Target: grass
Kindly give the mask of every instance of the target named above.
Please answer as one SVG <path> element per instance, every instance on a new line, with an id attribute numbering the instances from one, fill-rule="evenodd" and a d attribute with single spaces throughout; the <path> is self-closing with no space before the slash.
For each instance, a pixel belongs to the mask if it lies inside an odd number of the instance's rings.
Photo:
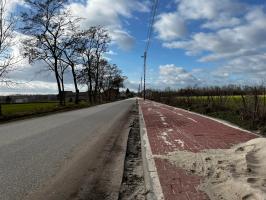
<path id="1" fill-rule="evenodd" d="M 54 102 L 48 102 L 46 103 L 32 103 L 14 104 L 6 104 L 2 105 L 2 111 L 4 116 L 9 116 L 21 114 L 34 113 L 38 112 L 51 111 L 58 107 L 58 103 Z"/>
<path id="2" fill-rule="evenodd" d="M 85 102 L 81 102 L 77 105 L 73 103 L 68 103 L 64 106 L 59 106 L 58 102 L 43 102 L 41 103 L 31 103 L 11 104 L 3 104 L 2 107 L 2 116 L 0 116 L 0 122 L 8 121 L 21 118 L 33 117 L 34 116 L 43 115 L 55 112 L 72 110 L 76 109 L 85 108 L 90 106 L 89 104 Z"/>
<path id="3" fill-rule="evenodd" d="M 239 115 L 234 112 L 226 111 L 222 111 L 218 112 L 213 112 L 206 114 L 212 117 L 224 120 L 231 123 L 248 130 L 254 131 L 254 129 L 252 127 L 252 122 L 249 120 L 243 120 Z"/>
<path id="4" fill-rule="evenodd" d="M 211 108 L 207 105 L 206 101 L 206 97 L 193 97 L 192 104 L 188 107 L 182 103 L 178 106 L 183 105 L 183 108 L 213 117 L 221 119 L 230 122 L 239 126 L 243 128 L 251 130 L 253 129 L 251 121 L 242 119 L 239 113 L 238 112 L 242 107 L 242 101 L 241 96 L 227 96 L 225 100 L 224 98 L 222 104 L 219 102 L 220 98 L 215 96 L 214 95 L 212 103 L 213 101 L 214 105 L 211 106 Z"/>

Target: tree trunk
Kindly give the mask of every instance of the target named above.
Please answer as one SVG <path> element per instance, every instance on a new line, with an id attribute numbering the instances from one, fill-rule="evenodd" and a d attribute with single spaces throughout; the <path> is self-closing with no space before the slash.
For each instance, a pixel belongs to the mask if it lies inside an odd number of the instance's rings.
<path id="1" fill-rule="evenodd" d="M 62 88 L 62 94 L 63 104 L 65 107 L 66 103 L 65 91 L 64 84 L 64 79 L 62 74 L 61 84 Z"/>
<path id="2" fill-rule="evenodd" d="M 87 69 L 89 69 L 88 73 L 89 83 L 89 87 L 88 91 L 89 95 L 89 101 L 91 105 L 92 103 L 92 91 L 93 87 L 92 89 L 92 83 L 91 70 L 91 66 L 89 63 L 89 68 Z"/>
<path id="3" fill-rule="evenodd" d="M 63 105 L 63 96 L 60 84 L 60 81 L 58 77 L 56 78 L 57 82 L 58 90 L 59 100 L 59 104 L 62 105 Z"/>
<path id="4" fill-rule="evenodd" d="M 108 88 L 108 100 L 111 101 L 111 91 L 110 93 L 111 88 Z"/>
<path id="5" fill-rule="evenodd" d="M 98 101 L 97 100 L 98 93 L 98 89 L 99 79 L 98 81 L 99 77 L 99 61 L 97 62 L 96 71 L 95 83 L 94 94 L 94 102 Z"/>
<path id="6" fill-rule="evenodd" d="M 79 102 L 79 89 L 78 88 L 76 75 L 75 71 L 74 64 L 71 65 L 73 79 L 74 83 L 75 91 L 75 104 L 78 104 Z"/>
<path id="7" fill-rule="evenodd" d="M 54 68 L 55 72 L 55 75 L 58 89 L 59 101 L 60 105 L 63 105 L 63 96 L 61 87 L 59 75 L 57 65 L 58 65 L 57 60 L 56 58 L 55 60 L 55 67 L 54 65 L 55 69 Z"/>

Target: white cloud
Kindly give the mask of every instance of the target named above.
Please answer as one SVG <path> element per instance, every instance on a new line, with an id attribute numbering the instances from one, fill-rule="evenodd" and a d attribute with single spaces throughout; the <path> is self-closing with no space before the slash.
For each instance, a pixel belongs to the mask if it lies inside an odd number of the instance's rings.
<path id="1" fill-rule="evenodd" d="M 247 55 L 253 56 L 265 51 L 266 45 L 266 13 L 262 7 L 251 7 L 247 13 L 243 16 L 242 23 L 234 26 L 225 28 L 221 28 L 217 30 L 209 32 L 199 32 L 192 34 L 189 39 L 183 40 L 172 41 L 163 43 L 163 46 L 169 48 L 175 48 L 184 49 L 187 55 L 200 55 L 201 53 L 205 53 L 198 61 L 205 62 L 214 61 L 224 59 L 229 59 L 240 58 Z M 219 23 L 219 18 L 217 22 Z M 206 25 L 206 23 L 202 25 Z"/>
<path id="2" fill-rule="evenodd" d="M 119 55 L 117 53 L 111 50 L 110 49 L 109 51 L 105 53 L 108 55 Z"/>
<path id="3" fill-rule="evenodd" d="M 154 27 L 155 31 L 158 33 L 158 37 L 161 39 L 166 41 L 175 39 L 182 38 L 186 33 L 187 32 L 185 24 L 183 19 L 176 13 L 164 13 L 160 15 L 159 14 L 158 20 L 155 22 Z"/>
<path id="4" fill-rule="evenodd" d="M 70 4 L 68 8 L 72 11 L 73 15 L 80 17 L 84 19 L 81 24 L 81 28 L 87 28 L 91 26 L 96 26 L 100 25 L 106 27 L 109 31 L 111 37 L 120 48 L 127 50 L 133 46 L 134 42 L 134 38 L 130 34 L 123 26 L 121 18 L 133 18 L 132 14 L 137 11 L 140 12 L 148 12 L 149 8 L 147 1 L 141 2 L 137 0 L 136 1 L 128 0 L 88 0 L 85 4 L 78 3 L 74 3 Z"/>
<path id="5" fill-rule="evenodd" d="M 219 18 L 221 16 L 225 17 L 225 16 L 229 17 L 240 13 L 244 11 L 246 8 L 245 4 L 242 4 L 237 1 L 227 0 L 179 0 L 178 3 L 178 13 L 186 19 L 190 19 L 195 20 L 204 19 L 211 20 Z"/>
<path id="6" fill-rule="evenodd" d="M 13 12 L 14 8 L 19 5 L 22 5 L 24 0 L 7 0 L 6 3 L 6 11 L 9 13 Z"/>
<path id="7" fill-rule="evenodd" d="M 227 74 L 228 76 L 233 73 L 238 75 L 242 75 L 247 77 L 250 76 L 256 77 L 260 79 L 260 80 L 265 79 L 266 71 L 266 65 L 265 67 L 266 59 L 266 53 L 262 53 L 256 55 L 250 56 L 248 55 L 232 59 L 226 65 L 221 67 L 217 70 L 214 72 L 217 74 Z"/>
<path id="8" fill-rule="evenodd" d="M 216 20 L 212 20 L 205 23 L 201 26 L 202 28 L 211 29 L 216 29 L 229 27 L 233 27 L 237 25 L 241 24 L 241 19 L 240 19 L 236 17 L 228 18 L 230 17 L 220 17 L 220 18 Z"/>
<path id="9" fill-rule="evenodd" d="M 173 15 L 178 16 L 178 20 L 180 20 L 187 25 L 187 30 L 186 34 L 178 37 L 163 37 L 164 33 L 171 32 L 179 26 L 175 18 L 168 18 L 167 24 L 171 24 L 171 26 L 162 26 L 161 31 L 157 31 L 158 37 L 162 42 L 163 46 L 170 49 L 180 49 L 184 50 L 186 55 L 195 57 L 200 62 L 214 62 L 215 66 L 205 72 L 213 75 L 213 79 L 205 83 L 208 84 L 217 84 L 237 83 L 244 83 L 244 81 L 252 80 L 252 81 L 265 79 L 266 71 L 265 62 L 266 64 L 266 5 L 257 5 L 245 3 L 240 1 L 222 0 L 176 0 L 177 9 L 168 13 L 160 14 L 164 16 Z M 196 75 L 198 80 L 208 79 L 203 73 Z M 169 77 L 170 82 L 174 82 L 177 76 Z M 174 74 L 176 70 L 168 69 Z M 156 23 L 161 22 L 159 17 Z M 195 75 L 192 71 L 188 74 Z M 189 33 L 189 29 L 194 30 Z"/>
<path id="10" fill-rule="evenodd" d="M 190 40 L 184 41 L 176 41 L 164 44 L 165 47 L 172 48 L 181 48 L 186 50 L 189 55 L 192 55 L 203 52 L 209 52 L 208 56 L 201 58 L 201 61 L 207 61 L 224 58 L 225 57 L 236 56 L 240 55 L 244 52 L 254 51 L 254 49 L 260 50 L 266 47 L 266 15 L 261 9 L 257 9 L 252 11 L 247 14 L 247 20 L 246 24 L 237 26 L 230 28 L 221 29 L 215 32 L 206 33 L 204 32 L 200 32 L 192 35 Z"/>
<path id="11" fill-rule="evenodd" d="M 122 49 L 128 51 L 126 50 L 130 50 L 133 46 L 135 41 L 134 42 L 134 37 L 132 36 L 127 32 L 123 30 L 119 29 L 112 29 L 114 30 L 110 30 L 109 33 L 114 42 L 115 43 Z"/>
<path id="12" fill-rule="evenodd" d="M 163 84 L 169 85 L 174 87 L 187 86 L 192 86 L 196 84 L 198 84 L 198 79 L 192 75 L 193 74 L 189 72 L 184 69 L 185 68 L 175 66 L 174 64 L 165 64 L 167 65 L 163 65 L 159 66 L 159 81 L 162 85 Z"/>
<path id="13" fill-rule="evenodd" d="M 126 80 L 124 84 L 125 86 L 124 90 L 125 89 L 127 88 L 131 91 L 138 92 L 140 82 L 139 81 L 127 80 Z"/>

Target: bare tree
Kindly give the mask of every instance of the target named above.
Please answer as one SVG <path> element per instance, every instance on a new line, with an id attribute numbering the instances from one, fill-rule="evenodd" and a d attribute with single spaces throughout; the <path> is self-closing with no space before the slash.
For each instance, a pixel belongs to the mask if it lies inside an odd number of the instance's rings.
<path id="1" fill-rule="evenodd" d="M 0 0 L 0 84 L 6 84 L 9 82 L 6 78 L 7 73 L 11 70 L 16 62 L 14 57 L 12 55 L 10 47 L 12 47 L 14 40 L 14 35 L 15 21 L 13 16 L 9 14 L 6 8 L 6 4 L 7 4 L 6 0 Z M 0 104 L 0 117 L 2 114 L 2 110 L 1 101 Z"/>
<path id="2" fill-rule="evenodd" d="M 69 12 L 65 10 L 65 5 L 67 2 L 67 0 L 25 0 L 25 2 L 28 6 L 28 10 L 22 13 L 23 25 L 22 32 L 31 38 L 24 41 L 24 55 L 28 57 L 31 62 L 40 61 L 40 60 L 44 61 L 47 65 L 49 70 L 53 71 L 54 73 L 57 84 L 60 102 L 61 106 L 63 102 L 64 93 L 63 95 L 62 75 L 60 71 L 60 67 L 59 63 L 60 59 L 63 54 L 66 47 L 64 41 L 70 34 L 69 30 L 73 30 L 74 23 L 75 23 Z"/>
<path id="3" fill-rule="evenodd" d="M 96 27 L 91 27 L 87 30 L 85 31 L 81 34 L 82 40 L 83 45 L 80 52 L 82 53 L 82 59 L 83 69 L 80 71 L 79 76 L 79 82 L 83 84 L 87 84 L 88 88 L 88 94 L 90 103 L 95 102 L 96 102 L 99 92 L 99 86 L 100 66 L 104 53 L 106 53 L 108 45 L 110 42 L 110 38 L 108 35 L 107 30 L 103 28 L 100 26 Z"/>
<path id="4" fill-rule="evenodd" d="M 105 72 L 103 77 L 102 75 L 101 79 L 103 83 L 101 83 L 104 93 L 105 91 L 106 99 L 110 101 L 111 99 L 111 90 L 117 90 L 119 93 L 119 88 L 125 87 L 124 86 L 124 82 L 126 78 L 125 76 L 122 76 L 122 72 L 118 67 L 117 65 L 113 64 L 107 64 L 105 68 Z"/>
<path id="5" fill-rule="evenodd" d="M 63 54 L 61 58 L 61 61 L 68 65 L 70 67 L 73 79 L 73 81 L 75 89 L 75 103 L 78 104 L 79 102 L 79 91 L 77 77 L 77 68 L 76 70 L 77 65 L 81 64 L 82 62 L 82 56 L 81 49 L 83 49 L 82 38 L 82 32 L 77 31 L 75 27 L 75 30 L 72 30 L 72 34 L 71 37 L 65 39 L 65 47 L 63 51 Z"/>
<path id="6" fill-rule="evenodd" d="M 108 61 L 103 59 L 104 60 L 101 60 L 99 67 L 99 94 L 102 94 L 98 96 L 100 96 L 104 95 L 106 100 L 110 101 L 111 99 L 111 92 L 115 92 L 116 94 L 115 98 L 116 97 L 117 98 L 119 93 L 119 89 L 124 87 L 124 81 L 125 81 L 127 77 L 123 76 L 122 77 L 122 72 L 118 67 L 117 65 L 108 63 Z"/>
<path id="7" fill-rule="evenodd" d="M 78 82 L 82 84 L 86 84 L 88 89 L 88 94 L 89 102 L 92 103 L 93 89 L 93 64 L 95 59 L 94 58 L 94 50 L 95 42 L 94 38 L 95 38 L 96 31 L 95 27 L 90 27 L 89 29 L 80 33 L 81 43 L 82 45 L 80 49 L 80 53 L 82 58 L 82 62 L 81 62 L 83 67 L 82 70 L 79 71 L 78 78 Z"/>
<path id="8" fill-rule="evenodd" d="M 110 42 L 111 41 L 109 36 L 107 30 L 101 27 L 96 27 L 95 42 L 95 68 L 96 72 L 95 73 L 95 78 L 94 97 L 95 103 L 99 94 L 99 78 L 100 64 L 102 60 L 102 57 L 107 51 L 108 46 Z"/>

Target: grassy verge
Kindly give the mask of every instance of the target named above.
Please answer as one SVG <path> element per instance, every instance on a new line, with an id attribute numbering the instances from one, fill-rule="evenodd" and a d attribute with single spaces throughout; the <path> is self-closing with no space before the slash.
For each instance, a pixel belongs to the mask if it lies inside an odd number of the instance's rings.
<path id="1" fill-rule="evenodd" d="M 0 118 L 0 123 L 2 123 L 15 120 L 28 118 L 46 115 L 58 112 L 68 111 L 77 109 L 86 108 L 92 106 L 85 102 L 82 102 L 77 105 L 73 103 L 68 103 L 68 104 L 64 106 L 60 106 L 57 102 L 44 102 L 42 103 L 33 103 L 13 104 L 6 104 L 2 105 L 2 110 L 3 114 Z"/>

